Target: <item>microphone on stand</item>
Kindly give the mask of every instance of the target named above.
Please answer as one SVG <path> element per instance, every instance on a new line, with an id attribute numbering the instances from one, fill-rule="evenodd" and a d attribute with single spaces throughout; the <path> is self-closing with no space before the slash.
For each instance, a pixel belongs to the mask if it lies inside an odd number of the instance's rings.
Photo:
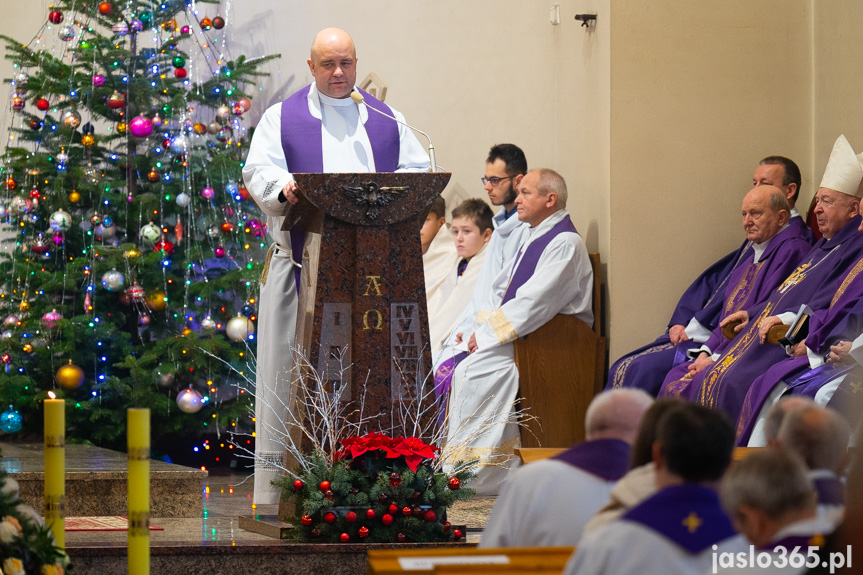
<path id="1" fill-rule="evenodd" d="M 350 95 L 351 99 L 358 104 L 363 104 L 368 108 L 405 126 L 412 130 L 425 136 L 428 141 L 428 152 L 430 159 L 430 172 L 437 172 L 434 147 L 430 138 L 426 133 L 406 123 L 399 120 L 393 116 L 386 113 L 371 106 L 365 102 L 364 97 L 359 91 L 353 90 Z"/>

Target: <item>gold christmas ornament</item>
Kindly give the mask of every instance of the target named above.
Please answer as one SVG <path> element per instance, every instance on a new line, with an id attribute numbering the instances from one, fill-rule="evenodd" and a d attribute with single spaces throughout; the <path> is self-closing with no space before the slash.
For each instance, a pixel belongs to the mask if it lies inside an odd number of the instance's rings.
<path id="1" fill-rule="evenodd" d="M 84 134 L 82 137 L 81 141 L 82 145 L 87 146 L 92 146 L 95 142 L 95 138 L 90 134 Z"/>
<path id="2" fill-rule="evenodd" d="M 125 134 L 127 130 L 127 124 L 124 122 L 118 122 L 116 126 L 116 129 L 117 133 L 121 134 Z"/>
<path id="3" fill-rule="evenodd" d="M 58 370 L 55 375 L 55 379 L 59 386 L 66 390 L 75 390 L 81 386 L 85 377 L 84 371 L 79 367 L 73 364 L 69 359 L 69 363 Z"/>
<path id="4" fill-rule="evenodd" d="M 150 309 L 154 311 L 159 311 L 163 310 L 167 307 L 167 303 L 165 300 L 165 293 L 160 290 L 154 290 L 148 294 L 146 301 L 146 306 Z"/>
<path id="5" fill-rule="evenodd" d="M 78 193 L 78 192 L 74 190 L 68 194 L 68 199 L 70 203 L 77 203 L 79 202 L 81 198 L 80 193 Z"/>

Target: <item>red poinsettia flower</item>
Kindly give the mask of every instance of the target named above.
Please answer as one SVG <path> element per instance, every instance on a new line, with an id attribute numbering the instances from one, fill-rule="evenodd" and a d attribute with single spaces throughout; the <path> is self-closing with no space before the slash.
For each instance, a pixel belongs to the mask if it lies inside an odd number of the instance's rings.
<path id="1" fill-rule="evenodd" d="M 424 443 L 421 439 L 414 437 L 407 438 L 400 438 L 399 443 L 387 450 L 387 458 L 393 458 L 403 456 L 408 467 L 413 471 L 417 471 L 420 463 L 425 459 L 435 459 L 435 451 L 441 450 L 437 447 Z"/>
<path id="2" fill-rule="evenodd" d="M 394 443 L 393 439 L 384 434 L 376 432 L 373 432 L 361 437 L 350 437 L 341 441 L 343 449 L 335 454 L 340 459 L 348 455 L 352 458 L 357 458 L 370 451 L 381 450 L 387 450 Z"/>

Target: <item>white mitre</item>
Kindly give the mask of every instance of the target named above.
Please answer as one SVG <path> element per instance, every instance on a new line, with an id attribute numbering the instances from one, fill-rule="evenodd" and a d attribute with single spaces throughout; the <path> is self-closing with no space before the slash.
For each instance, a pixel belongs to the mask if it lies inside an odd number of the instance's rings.
<path id="1" fill-rule="evenodd" d="M 831 189 L 852 196 L 863 197 L 863 152 L 857 156 L 844 135 L 840 135 L 834 144 L 829 160 L 819 187 Z"/>

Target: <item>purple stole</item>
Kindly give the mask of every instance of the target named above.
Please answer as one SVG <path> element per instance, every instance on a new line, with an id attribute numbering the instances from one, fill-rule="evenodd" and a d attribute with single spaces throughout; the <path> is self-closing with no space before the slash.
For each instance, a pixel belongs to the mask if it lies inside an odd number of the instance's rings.
<path id="1" fill-rule="evenodd" d="M 623 515 L 622 519 L 638 523 L 660 534 L 691 554 L 697 554 L 735 535 L 731 522 L 720 506 L 718 495 L 715 491 L 696 484 L 686 484 L 664 488 Z"/>
<path id="2" fill-rule="evenodd" d="M 818 496 L 818 504 L 823 505 L 844 505 L 844 485 L 841 480 L 836 477 L 825 477 L 812 480 Z"/>
<path id="3" fill-rule="evenodd" d="M 825 535 L 820 533 L 816 533 L 809 535 L 791 535 L 768 543 L 758 548 L 758 551 L 772 552 L 776 549 L 780 547 L 788 552 L 798 547 L 802 550 L 806 550 L 810 547 L 823 548 L 825 541 Z"/>
<path id="4" fill-rule="evenodd" d="M 281 136 L 282 146 L 288 169 L 294 173 L 319 173 L 323 171 L 323 161 L 321 137 L 322 121 L 312 116 L 309 110 L 308 97 L 311 85 L 298 91 L 282 102 L 281 113 Z M 397 170 L 400 148 L 398 125 L 395 121 L 370 111 L 364 126 L 370 141 L 377 172 L 393 172 Z M 305 238 L 305 232 L 292 230 L 290 234 L 292 258 L 301 262 Z M 362 90 L 357 89 L 371 106 L 392 115 L 392 110 L 382 102 Z M 295 273 L 296 285 L 299 290 L 301 269 L 296 267 Z"/>
<path id="5" fill-rule="evenodd" d="M 597 476 L 607 481 L 617 481 L 627 473 L 629 467 L 630 445 L 620 439 L 598 439 L 583 442 L 553 457 L 553 459 L 564 462 L 593 475 Z"/>
<path id="6" fill-rule="evenodd" d="M 518 289 L 532 277 L 541 256 L 545 249 L 554 238 L 561 233 L 568 232 L 577 233 L 569 215 L 566 215 L 561 221 L 556 224 L 547 232 L 532 242 L 524 251 L 521 257 L 522 250 L 519 250 L 519 255 L 516 259 L 518 263 L 513 273 L 502 300 L 502 305 L 513 299 L 516 295 Z"/>

